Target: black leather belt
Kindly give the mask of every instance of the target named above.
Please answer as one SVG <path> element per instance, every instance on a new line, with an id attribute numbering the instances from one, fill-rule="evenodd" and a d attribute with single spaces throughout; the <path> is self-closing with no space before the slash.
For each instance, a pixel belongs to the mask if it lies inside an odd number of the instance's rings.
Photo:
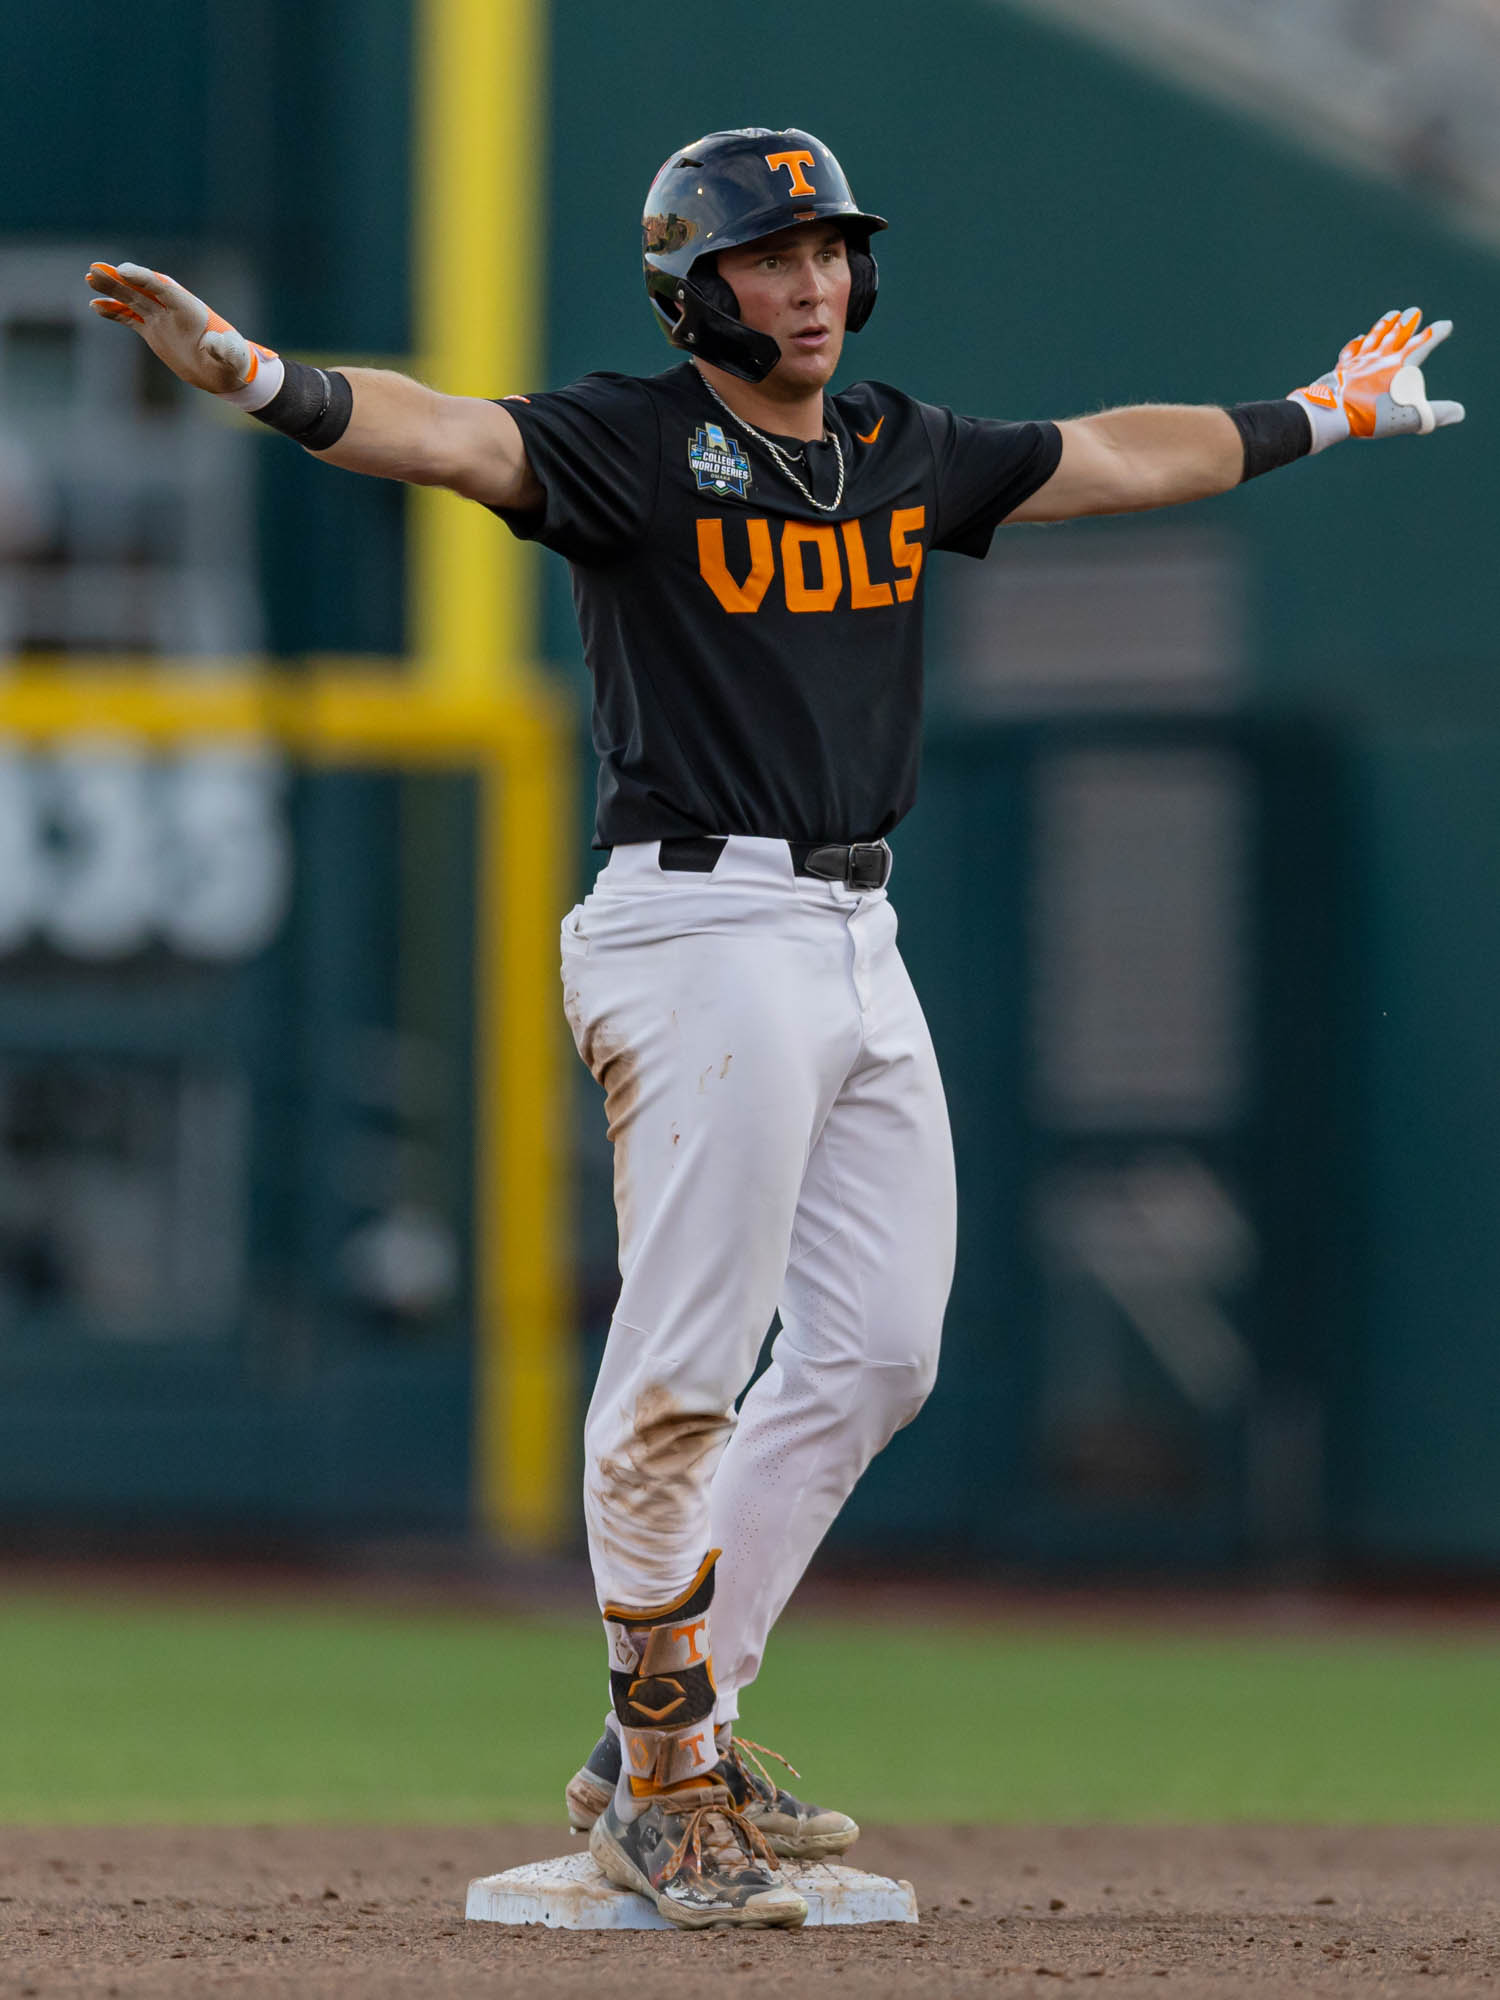
<path id="1" fill-rule="evenodd" d="M 787 841 L 794 874 L 839 882 L 852 889 L 869 891 L 885 887 L 891 871 L 892 855 L 885 840 L 847 844 Z M 712 873 L 727 841 L 721 836 L 683 836 L 659 841 L 659 866 L 670 872 Z"/>

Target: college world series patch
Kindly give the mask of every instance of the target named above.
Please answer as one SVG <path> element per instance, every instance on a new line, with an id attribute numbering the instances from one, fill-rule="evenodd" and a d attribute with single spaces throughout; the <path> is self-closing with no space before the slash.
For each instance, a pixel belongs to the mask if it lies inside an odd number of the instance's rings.
<path id="1" fill-rule="evenodd" d="M 748 457 L 739 441 L 729 437 L 718 423 L 707 422 L 695 432 L 689 446 L 688 459 L 699 489 L 721 494 L 732 493 L 737 497 L 744 497 L 750 481 L 751 467 Z"/>

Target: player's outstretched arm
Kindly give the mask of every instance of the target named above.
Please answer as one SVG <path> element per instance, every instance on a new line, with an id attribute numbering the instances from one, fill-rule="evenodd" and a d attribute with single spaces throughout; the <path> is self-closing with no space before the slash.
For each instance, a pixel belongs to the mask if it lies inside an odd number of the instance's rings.
<path id="1" fill-rule="evenodd" d="M 348 470 L 425 485 L 442 486 L 488 505 L 522 509 L 540 505 L 544 496 L 529 467 L 520 430 L 504 406 L 474 398 L 445 395 L 397 372 L 351 367 L 340 371 L 349 382 L 352 400 L 347 428 L 333 444 L 317 452 L 319 458 Z"/>
<path id="2" fill-rule="evenodd" d="M 445 486 L 487 504 L 523 509 L 540 503 L 543 492 L 529 469 L 519 429 L 504 407 L 478 399 L 444 395 L 396 372 L 366 369 L 325 371 L 281 358 L 275 351 L 248 340 L 206 304 L 169 277 L 134 264 L 93 264 L 87 274 L 95 313 L 131 327 L 180 379 L 236 405 L 325 459 L 349 470 L 421 484 Z"/>
<path id="3" fill-rule="evenodd" d="M 1422 364 L 1452 331 L 1451 321 L 1438 321 L 1422 329 L 1420 308 L 1384 313 L 1367 334 L 1346 344 L 1333 369 L 1279 402 L 1238 405 L 1229 410 L 1196 406 L 1146 406 L 1113 410 L 1061 423 L 1063 454 L 1050 480 L 1008 518 L 1019 521 L 1051 521 L 1155 508 L 1203 498 L 1350 437 L 1371 438 L 1424 433 L 1464 420 L 1463 406 L 1453 401 L 1428 401 Z"/>

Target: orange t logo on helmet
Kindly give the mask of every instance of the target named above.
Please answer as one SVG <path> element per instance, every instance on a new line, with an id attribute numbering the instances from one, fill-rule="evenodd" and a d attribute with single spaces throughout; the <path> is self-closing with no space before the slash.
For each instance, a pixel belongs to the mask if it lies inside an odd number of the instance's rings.
<path id="1" fill-rule="evenodd" d="M 815 187 L 806 179 L 803 169 L 812 165 L 815 157 L 808 149 L 782 152 L 765 156 L 767 166 L 774 172 L 784 167 L 789 171 L 791 179 L 788 196 L 804 196 L 817 193 Z"/>

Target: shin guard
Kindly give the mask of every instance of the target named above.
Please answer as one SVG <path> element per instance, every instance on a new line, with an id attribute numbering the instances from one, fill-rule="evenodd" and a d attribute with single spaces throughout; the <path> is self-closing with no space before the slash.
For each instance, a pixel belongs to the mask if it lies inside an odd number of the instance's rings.
<path id="1" fill-rule="evenodd" d="M 718 1550 L 711 1550 L 687 1590 L 667 1605 L 642 1610 L 608 1603 L 603 1612 L 609 1649 L 612 1698 L 632 1795 L 643 1798 L 691 1784 L 711 1782 L 718 1759 L 713 1720 L 717 1694 L 712 1670 L 710 1615 Z"/>

